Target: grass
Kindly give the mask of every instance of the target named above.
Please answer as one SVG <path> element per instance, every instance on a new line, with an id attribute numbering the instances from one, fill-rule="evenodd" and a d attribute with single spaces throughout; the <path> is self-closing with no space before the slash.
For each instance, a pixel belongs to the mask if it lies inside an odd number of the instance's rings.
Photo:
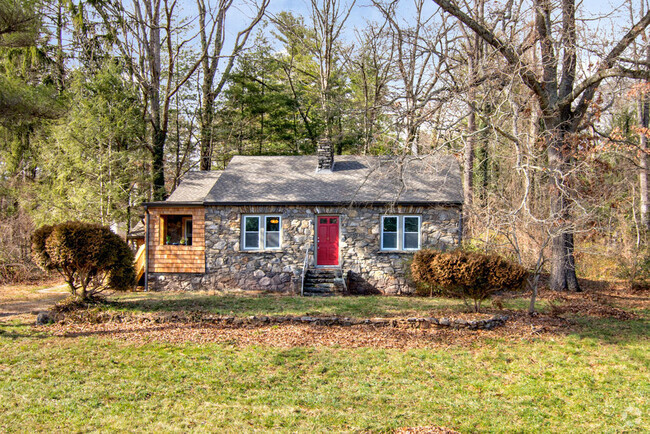
<path id="1" fill-rule="evenodd" d="M 567 333 L 516 340 L 494 337 L 441 348 L 401 350 L 375 348 L 313 347 L 282 348 L 228 344 L 166 343 L 136 344 L 99 336 L 53 337 L 46 328 L 37 328 L 15 322 L 0 325 L 0 432 L 58 431 L 173 431 L 275 431 L 286 432 L 357 431 L 386 432 L 402 426 L 438 425 L 466 432 L 643 432 L 650 426 L 650 344 L 647 309 L 635 309 L 639 318 L 626 321 L 575 314 L 576 325 Z M 239 315 L 317 313 L 356 316 L 402 316 L 464 310 L 460 300 L 392 297 L 344 297 L 328 298 L 213 296 L 206 294 L 130 294 L 118 297 L 110 309 L 138 312 L 203 309 L 215 313 Z M 507 308 L 524 306 L 525 299 L 504 299 Z"/>
<path id="2" fill-rule="evenodd" d="M 332 315 L 358 317 L 369 317 L 422 316 L 438 314 L 442 312 L 465 312 L 467 308 L 461 300 L 444 298 L 365 296 L 361 297 L 330 297 L 332 298 L 263 295 L 255 296 L 232 295 L 216 296 L 206 292 L 200 293 L 135 293 L 111 297 L 110 309 L 131 312 L 179 311 L 198 310 L 215 314 L 240 316 L 263 315 Z M 520 298 L 503 300 L 504 307 L 511 309 L 527 309 L 528 299 Z M 546 309 L 547 303 L 542 300 L 538 306 L 542 310 Z M 486 307 L 490 307 L 490 302 L 485 302 Z"/>
<path id="3" fill-rule="evenodd" d="M 468 348 L 456 347 L 442 351 L 420 350 L 403 351 L 374 349 L 306 348 L 279 349 L 256 347 L 239 348 L 229 345 L 176 345 L 154 344 L 136 346 L 99 338 L 52 338 L 21 326 L 7 329 L 0 337 L 0 372 L 4 373 L 0 386 L 0 428 L 6 432 L 41 430 L 104 431 L 207 431 L 230 430 L 331 431 L 388 430 L 402 426 L 441 425 L 465 431 L 544 431 L 549 432 L 642 430 L 649 425 L 648 341 L 628 338 L 624 344 L 613 344 L 594 337 L 567 336 L 555 341 L 530 341 L 506 344 L 497 340 Z"/>

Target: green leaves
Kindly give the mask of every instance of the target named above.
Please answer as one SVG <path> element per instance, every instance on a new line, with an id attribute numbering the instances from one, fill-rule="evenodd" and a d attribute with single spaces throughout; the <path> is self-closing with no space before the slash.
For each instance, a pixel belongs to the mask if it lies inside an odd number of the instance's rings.
<path id="1" fill-rule="evenodd" d="M 115 290 L 129 290 L 135 283 L 135 271 L 133 265 L 133 254 L 125 242 L 118 236 L 105 227 L 93 224 L 72 221 L 52 226 L 44 226 L 35 231 L 32 237 L 32 249 L 34 261 L 45 270 L 55 270 L 63 275 L 74 294 L 80 288 L 82 299 L 109 288 Z"/>
<path id="2" fill-rule="evenodd" d="M 71 86 L 67 94 L 70 109 L 66 117 L 52 125 L 50 132 L 41 144 L 43 174 L 39 185 L 34 215 L 38 223 L 56 222 L 75 218 L 107 224 L 126 220 L 131 203 L 140 201 L 145 192 L 138 189 L 139 185 L 146 185 L 146 173 L 142 169 L 142 162 L 145 158 L 146 152 L 144 145 L 145 127 L 137 90 L 121 76 L 121 71 L 117 66 L 109 65 L 101 69 L 96 75 L 88 77 L 79 70 L 72 75 Z"/>

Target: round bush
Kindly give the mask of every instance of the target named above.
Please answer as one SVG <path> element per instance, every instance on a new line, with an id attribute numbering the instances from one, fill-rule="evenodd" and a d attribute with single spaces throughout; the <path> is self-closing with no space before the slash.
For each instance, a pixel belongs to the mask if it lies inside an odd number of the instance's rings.
<path id="1" fill-rule="evenodd" d="M 133 254 L 126 243 L 108 228 L 95 224 L 71 221 L 52 226 L 44 226 L 36 230 L 32 236 L 32 255 L 35 263 L 45 270 L 56 270 L 63 276 L 70 287 L 72 294 L 85 299 L 107 289 L 122 291 L 132 288 L 135 283 L 135 272 L 133 264 Z"/>

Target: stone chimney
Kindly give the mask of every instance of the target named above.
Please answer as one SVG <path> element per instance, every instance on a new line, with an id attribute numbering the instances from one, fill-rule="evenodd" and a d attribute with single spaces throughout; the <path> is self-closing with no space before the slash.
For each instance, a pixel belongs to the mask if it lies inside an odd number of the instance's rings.
<path id="1" fill-rule="evenodd" d="M 318 148 L 317 152 L 318 160 L 318 166 L 317 171 L 326 170 L 332 170 L 334 165 L 334 156 L 332 144 L 328 138 L 321 138 L 318 142 Z"/>

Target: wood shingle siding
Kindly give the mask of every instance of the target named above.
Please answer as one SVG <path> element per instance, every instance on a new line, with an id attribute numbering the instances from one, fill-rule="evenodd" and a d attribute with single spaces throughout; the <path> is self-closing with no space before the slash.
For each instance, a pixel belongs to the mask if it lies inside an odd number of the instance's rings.
<path id="1" fill-rule="evenodd" d="M 157 207 L 149 209 L 149 235 L 148 258 L 148 271 L 162 273 L 205 273 L 205 210 L 202 206 L 194 207 L 171 207 Z M 192 245 L 164 245 L 163 215 L 192 215 Z"/>

